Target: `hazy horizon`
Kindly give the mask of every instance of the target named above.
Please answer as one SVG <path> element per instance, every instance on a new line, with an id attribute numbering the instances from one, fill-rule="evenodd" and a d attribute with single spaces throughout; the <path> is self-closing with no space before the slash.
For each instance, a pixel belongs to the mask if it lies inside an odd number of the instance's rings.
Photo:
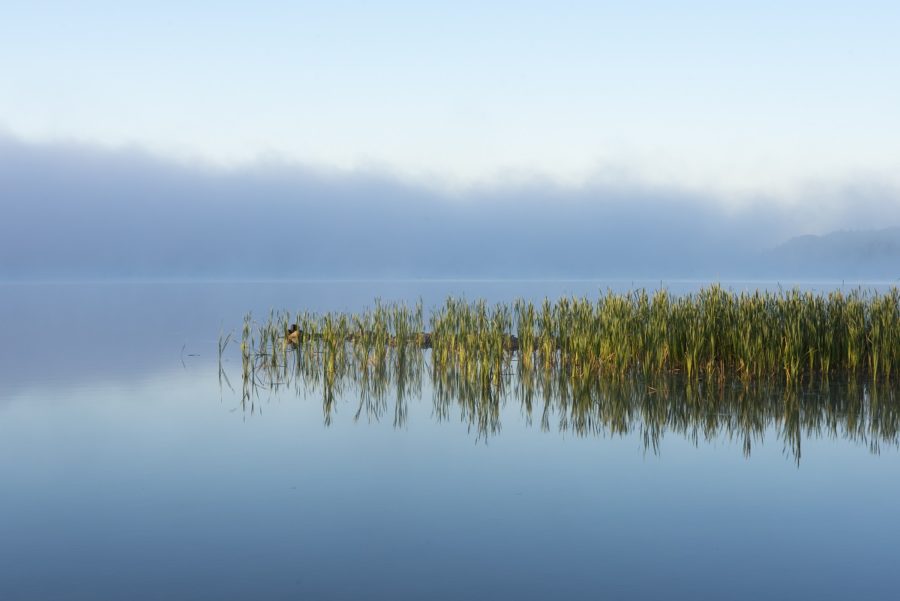
<path id="1" fill-rule="evenodd" d="M 792 205 L 769 198 L 738 207 L 727 206 L 714 197 L 627 181 L 566 186 L 548 181 L 477 186 L 451 191 L 407 181 L 376 170 L 321 170 L 296 162 L 262 160 L 236 167 L 218 168 L 166 159 L 136 147 L 113 149 L 74 143 L 36 144 L 0 135 L 0 178 L 9 217 L 0 224 L 0 276 L 5 279 L 128 278 L 585 278 L 763 278 L 773 275 L 804 277 L 803 267 L 793 273 L 779 273 L 763 262 L 764 253 L 798 235 L 853 229 L 881 229 L 900 222 L 900 208 L 892 189 L 849 185 Z M 854 277 L 854 273 L 837 273 L 833 277 Z M 822 277 L 815 269 L 807 275 Z"/>

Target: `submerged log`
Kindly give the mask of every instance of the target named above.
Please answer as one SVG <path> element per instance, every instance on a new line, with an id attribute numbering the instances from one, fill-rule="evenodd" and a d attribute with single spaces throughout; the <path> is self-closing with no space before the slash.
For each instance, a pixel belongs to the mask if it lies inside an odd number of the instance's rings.
<path id="1" fill-rule="evenodd" d="M 428 332 L 420 332 L 411 336 L 407 344 L 415 344 L 421 349 L 431 349 L 433 345 L 432 337 L 432 333 Z M 295 346 L 299 345 L 301 341 L 305 340 L 311 336 L 298 329 L 296 325 L 292 324 L 285 333 L 285 338 L 288 343 Z M 519 349 L 519 342 L 517 336 L 513 335 L 508 335 L 504 342 L 505 349 L 510 352 L 517 352 Z M 396 337 L 391 337 L 388 344 L 393 347 L 398 346 L 398 341 Z M 352 343 L 356 341 L 356 336 L 351 334 L 346 337 L 347 342 Z M 314 337 L 321 338 L 320 334 Z"/>

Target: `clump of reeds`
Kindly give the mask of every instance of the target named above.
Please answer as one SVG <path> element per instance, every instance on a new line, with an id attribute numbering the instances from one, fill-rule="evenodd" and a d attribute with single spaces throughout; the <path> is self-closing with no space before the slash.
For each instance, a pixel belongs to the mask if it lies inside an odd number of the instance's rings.
<path id="1" fill-rule="evenodd" d="M 798 291 L 735 293 L 714 285 L 691 295 L 673 296 L 664 289 L 650 294 L 643 290 L 621 294 L 609 292 L 595 300 L 575 298 L 491 305 L 482 301 L 468 302 L 451 298 L 429 316 L 430 332 L 425 332 L 422 306 L 377 303 L 373 309 L 354 315 L 331 313 L 323 315 L 274 313 L 253 331 L 246 321 L 241 344 L 246 370 L 252 371 L 250 354 L 271 366 L 285 365 L 288 350 L 316 357 L 326 380 L 335 378 L 353 363 L 377 365 L 386 361 L 405 361 L 417 351 L 430 349 L 434 373 L 452 369 L 495 388 L 515 358 L 519 370 L 555 370 L 566 377 L 683 374 L 690 380 L 735 377 L 745 380 L 774 379 L 791 383 L 810 376 L 869 376 L 874 379 L 892 379 L 900 362 L 900 291 L 894 289 L 882 294 L 857 290 L 850 293 L 834 292 L 824 295 Z"/>
<path id="2" fill-rule="evenodd" d="M 895 289 L 886 294 L 871 295 L 858 290 L 846 295 L 836 291 L 826 296 L 796 290 L 773 293 L 758 292 L 734 294 L 715 286 L 675 299 L 663 290 L 649 296 L 644 290 L 627 294 L 610 293 L 591 303 L 585 300 L 560 301 L 549 310 L 553 312 L 551 334 L 557 338 L 540 349 L 545 364 L 555 359 L 571 372 L 597 371 L 621 376 L 636 371 L 646 375 L 680 371 L 689 378 L 734 375 L 744 379 L 782 378 L 790 383 L 804 376 L 841 374 L 851 376 L 866 373 L 874 378 L 891 376 L 900 360 L 900 293 Z"/>
<path id="3" fill-rule="evenodd" d="M 675 296 L 664 290 L 653 292 L 607 293 L 594 300 L 575 298 L 493 305 L 450 299 L 431 313 L 426 331 L 423 307 L 377 302 L 372 309 L 356 314 L 271 313 L 260 323 L 247 314 L 242 328 L 240 350 L 245 403 L 264 390 L 275 391 L 286 386 L 322 392 L 326 424 L 336 409 L 335 398 L 349 391 L 359 400 L 355 415 L 378 419 L 387 411 L 389 397 L 394 398 L 394 423 L 401 426 L 406 416 L 406 398 L 421 392 L 423 374 L 430 373 L 437 418 L 447 418 L 454 407 L 481 437 L 500 430 L 501 405 L 513 396 L 530 420 L 533 410 L 547 429 L 554 414 L 562 431 L 622 434 L 639 427 L 648 447 L 655 447 L 664 429 L 676 430 L 696 440 L 724 432 L 742 439 L 746 452 L 769 425 L 775 424 L 799 460 L 801 432 L 832 432 L 877 446 L 880 442 L 897 444 L 900 430 L 900 407 L 892 384 L 900 358 L 900 292 L 895 289 L 882 294 L 860 291 L 822 295 L 797 291 L 734 293 L 714 286 L 689 295 Z M 803 379 L 815 392 L 808 396 L 793 385 Z M 230 338 L 220 339 L 219 354 L 224 353 Z M 873 383 L 860 386 L 861 377 Z"/>

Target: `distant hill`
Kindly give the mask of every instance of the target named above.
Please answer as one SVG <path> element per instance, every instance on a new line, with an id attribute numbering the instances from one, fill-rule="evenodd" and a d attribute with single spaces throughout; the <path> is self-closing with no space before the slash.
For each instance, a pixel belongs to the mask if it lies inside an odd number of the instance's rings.
<path id="1" fill-rule="evenodd" d="M 900 226 L 878 230 L 838 231 L 819 236 L 809 235 L 795 237 L 765 253 L 763 261 L 767 269 L 781 276 L 804 277 L 824 277 L 846 279 L 868 278 L 872 279 L 895 280 L 900 277 Z"/>

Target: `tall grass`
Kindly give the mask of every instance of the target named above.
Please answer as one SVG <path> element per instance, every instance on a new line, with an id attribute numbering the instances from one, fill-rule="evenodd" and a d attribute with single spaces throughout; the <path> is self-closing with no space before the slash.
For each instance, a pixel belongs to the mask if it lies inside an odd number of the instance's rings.
<path id="1" fill-rule="evenodd" d="M 549 429 L 554 418 L 559 429 L 582 434 L 640 432 L 648 448 L 655 448 L 664 430 L 675 430 L 695 440 L 726 434 L 740 438 L 746 452 L 771 424 L 775 424 L 791 454 L 800 459 L 802 433 L 829 434 L 866 442 L 876 449 L 879 442 L 897 443 L 900 430 L 900 404 L 893 385 L 900 360 L 900 293 L 835 292 L 825 295 L 796 291 L 733 293 L 713 285 L 694 294 L 675 296 L 666 291 L 603 294 L 598 299 L 574 298 L 492 305 L 450 298 L 425 318 L 423 307 L 376 302 L 373 308 L 356 314 L 270 313 L 262 322 L 246 315 L 240 337 L 243 401 L 253 411 L 261 394 L 292 386 L 300 394 L 322 394 L 324 419 L 328 424 L 338 407 L 336 400 L 349 391 L 356 400 L 355 418 L 379 419 L 388 413 L 389 399 L 393 397 L 393 423 L 402 426 L 407 416 L 407 398 L 421 394 L 424 374 L 429 374 L 434 392 L 434 415 L 447 420 L 455 408 L 479 437 L 499 432 L 501 407 L 512 398 L 521 403 L 523 415 Z M 225 353 L 230 337 L 220 338 L 219 355 Z"/>
<path id="2" fill-rule="evenodd" d="M 486 308 L 483 302 L 468 304 L 451 299 L 432 316 L 435 366 L 442 367 L 453 361 L 461 368 L 475 363 L 479 368 L 497 371 L 515 353 L 522 368 L 559 369 L 571 377 L 593 374 L 621 377 L 631 374 L 652 375 L 681 372 L 691 379 L 736 376 L 742 379 L 780 379 L 791 383 L 808 376 L 859 375 L 891 379 L 900 361 L 900 293 L 896 288 L 885 294 L 872 294 L 859 290 L 846 295 L 837 291 L 824 296 L 796 290 L 774 292 L 732 293 L 716 285 L 687 296 L 674 297 L 663 289 L 650 295 L 644 290 L 623 294 L 608 293 L 593 301 L 583 298 L 564 298 L 552 303 L 546 300 L 538 306 L 521 300 L 508 309 L 504 304 Z"/>
<path id="3" fill-rule="evenodd" d="M 403 355 L 430 348 L 434 373 L 452 370 L 495 387 L 515 359 L 518 370 L 555 370 L 570 378 L 593 376 L 620 378 L 636 375 L 648 377 L 680 372 L 689 380 L 712 380 L 734 377 L 744 380 L 779 380 L 789 383 L 816 376 L 826 379 L 835 375 L 889 380 L 895 377 L 900 359 L 900 292 L 896 288 L 881 294 L 859 290 L 822 295 L 798 290 L 734 293 L 715 285 L 695 293 L 677 297 L 662 289 L 651 294 L 642 290 L 622 294 L 609 292 L 594 300 L 578 298 L 490 305 L 483 301 L 468 302 L 452 298 L 431 312 L 426 333 L 422 306 L 377 303 L 373 309 L 354 315 L 331 313 L 322 315 L 273 313 L 254 329 L 245 321 L 241 347 L 247 364 L 251 353 L 276 366 L 285 363 L 288 347 L 316 357 L 326 380 L 346 369 L 348 361 L 380 362 Z"/>

